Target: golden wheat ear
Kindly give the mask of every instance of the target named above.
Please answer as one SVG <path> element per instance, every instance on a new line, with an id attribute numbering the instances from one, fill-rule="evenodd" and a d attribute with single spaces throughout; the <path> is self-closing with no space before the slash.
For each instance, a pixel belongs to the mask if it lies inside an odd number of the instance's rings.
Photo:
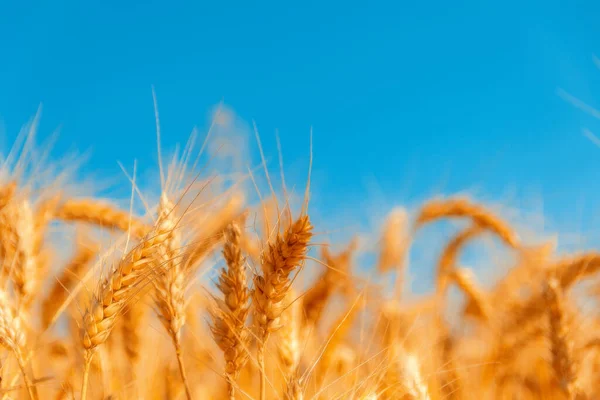
<path id="1" fill-rule="evenodd" d="M 276 237 L 266 245 L 263 251 L 261 267 L 263 275 L 254 275 L 254 289 L 252 293 L 252 299 L 254 310 L 254 321 L 258 343 L 258 349 L 257 358 L 261 375 L 260 386 L 260 395 L 262 400 L 266 397 L 266 377 L 264 369 L 264 353 L 266 344 L 270 335 L 281 327 L 281 316 L 284 309 L 284 301 L 290 289 L 291 283 L 290 274 L 298 268 L 304 261 L 313 229 L 308 216 L 302 215 L 281 235 L 278 231 Z"/>
<path id="2" fill-rule="evenodd" d="M 126 255 L 101 283 L 98 290 L 87 309 L 83 318 L 82 331 L 82 342 L 85 360 L 82 388 L 82 399 L 87 395 L 87 387 L 89 376 L 89 369 L 97 347 L 105 343 L 114 327 L 117 318 L 133 297 L 136 288 L 140 286 L 145 280 L 155 272 L 156 261 L 155 254 L 158 248 L 171 232 L 161 230 L 157 228 L 149 233 L 143 240 Z"/>
<path id="3" fill-rule="evenodd" d="M 142 238 L 152 229 L 137 218 L 132 218 L 128 212 L 117 209 L 109 204 L 90 199 L 83 199 L 79 200 L 73 199 L 69 199 L 55 209 L 55 218 L 68 222 L 84 222 L 110 229 L 117 229 L 126 232 L 130 231 L 134 237 Z"/>
<path id="4" fill-rule="evenodd" d="M 163 241 L 156 247 L 155 256 L 156 263 L 161 271 L 153 282 L 155 287 L 155 302 L 159 319 L 170 337 L 174 347 L 178 362 L 181 378 L 184 385 L 188 400 L 192 398 L 183 359 L 183 351 L 181 343 L 181 331 L 185 323 L 185 273 L 182 269 L 181 254 L 182 243 L 181 232 L 178 228 L 178 219 L 175 213 L 175 205 L 168 199 L 167 194 L 163 192 L 159 203 L 158 212 L 157 229 L 164 233 Z"/>
<path id="5" fill-rule="evenodd" d="M 230 399 L 235 399 L 235 393 L 236 381 L 249 356 L 248 352 L 249 342 L 249 333 L 245 323 L 249 312 L 249 292 L 247 282 L 247 274 L 245 261 L 242 255 L 241 244 L 242 233 L 239 225 L 233 221 L 227 228 L 225 232 L 225 241 L 222 254 L 227 266 L 220 270 L 217 286 L 223 298 L 215 298 L 215 303 L 211 310 L 213 323 L 211 329 L 214 340 L 223 352 L 224 357 L 228 391 Z"/>
<path id="6" fill-rule="evenodd" d="M 460 197 L 447 199 L 435 199 L 428 202 L 421 208 L 415 220 L 414 229 L 418 229 L 424 225 L 445 218 L 469 218 L 476 224 L 500 237 L 508 246 L 515 248 L 520 248 L 520 239 L 516 232 L 504 221 L 481 205 L 472 202 L 466 198 Z"/>

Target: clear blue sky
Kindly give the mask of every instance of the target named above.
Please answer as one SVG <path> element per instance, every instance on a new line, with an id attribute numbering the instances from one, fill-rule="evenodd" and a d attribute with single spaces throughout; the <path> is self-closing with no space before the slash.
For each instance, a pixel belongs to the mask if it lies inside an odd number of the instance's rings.
<path id="1" fill-rule="evenodd" d="M 319 206 L 334 209 L 340 204 L 361 204 L 361 200 L 372 197 L 376 186 L 387 206 L 440 191 L 451 192 L 475 188 L 488 197 L 500 196 L 509 188 L 543 197 L 547 214 L 573 228 L 598 222 L 600 149 L 582 135 L 582 127 L 600 134 L 600 123 L 557 95 L 559 87 L 600 108 L 600 71 L 593 61 L 593 54 L 600 54 L 600 3 L 593 1 L 350 2 L 346 1 L 261 2 L 137 1 L 21 1 L 0 4 L 0 116 L 9 142 L 42 103 L 41 137 L 60 127 L 57 152 L 73 147 L 94 151 L 87 168 L 118 173 L 116 160 L 152 163 L 156 159 L 151 84 L 157 88 L 165 144 L 185 141 L 194 124 L 205 129 L 210 109 L 222 99 L 244 120 L 258 122 L 267 153 L 276 164 L 275 128 L 280 130 L 286 161 L 302 165 L 307 160 L 309 127 L 314 126 L 315 175 Z"/>

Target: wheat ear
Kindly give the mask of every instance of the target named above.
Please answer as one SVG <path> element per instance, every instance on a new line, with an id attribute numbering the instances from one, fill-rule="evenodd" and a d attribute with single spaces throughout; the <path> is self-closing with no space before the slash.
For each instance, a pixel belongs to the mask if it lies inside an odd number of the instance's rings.
<path id="1" fill-rule="evenodd" d="M 513 230 L 510 225 L 482 206 L 474 203 L 465 198 L 459 197 L 458 198 L 442 199 L 437 199 L 427 202 L 421 209 L 415 221 L 415 230 L 426 224 L 444 218 L 469 218 L 481 227 L 494 233 L 504 241 L 508 245 L 514 248 L 518 248 L 520 243 L 518 235 Z"/>
<path id="2" fill-rule="evenodd" d="M 238 375 L 248 358 L 249 335 L 245 325 L 249 310 L 249 294 L 246 275 L 246 266 L 241 251 L 241 243 L 242 233 L 237 223 L 230 223 L 225 232 L 225 242 L 223 248 L 223 257 L 226 262 L 226 267 L 220 270 L 217 286 L 219 290 L 223 295 L 223 299 L 215 298 L 216 306 L 211 311 L 213 322 L 211 326 L 211 331 L 215 341 L 224 354 L 225 364 L 225 371 L 227 382 L 229 398 L 233 400 L 235 396 L 235 386 Z"/>
<path id="3" fill-rule="evenodd" d="M 106 341 L 115 324 L 115 320 L 133 294 L 134 290 L 149 274 L 155 262 L 155 252 L 169 233 L 158 230 L 150 232 L 149 236 L 127 254 L 111 272 L 102 283 L 97 294 L 93 299 L 83 318 L 82 341 L 85 362 L 82 386 L 82 399 L 84 400 L 87 393 L 87 384 L 89 376 L 89 370 L 93 356 L 97 347 Z"/>
<path id="4" fill-rule="evenodd" d="M 177 227 L 177 221 L 174 210 L 174 205 L 170 202 L 165 193 L 163 193 L 160 200 L 158 216 L 158 229 L 165 233 L 163 240 L 157 248 L 156 257 L 162 273 L 155 281 L 155 299 L 158 311 L 158 317 L 168 333 L 174 345 L 180 373 L 188 400 L 192 398 L 191 392 L 187 378 L 183 357 L 183 350 L 181 344 L 181 330 L 185 322 L 185 271 L 183 271 L 181 262 L 178 258 L 181 245 L 181 235 Z"/>
<path id="5" fill-rule="evenodd" d="M 269 242 L 263 252 L 261 266 L 263 274 L 254 276 L 254 289 L 252 293 L 255 325 L 257 329 L 258 344 L 257 359 L 260 371 L 260 399 L 264 400 L 266 395 L 266 378 L 264 366 L 264 351 L 270 334 L 280 328 L 284 301 L 291 284 L 290 275 L 303 261 L 306 254 L 309 242 L 312 236 L 312 227 L 308 216 L 304 215 L 298 218 L 283 234 L 277 233 L 275 238 Z"/>
<path id="6" fill-rule="evenodd" d="M 124 232 L 130 231 L 133 236 L 139 238 L 143 237 L 150 231 L 150 227 L 145 224 L 135 217 L 130 217 L 128 212 L 117 209 L 110 205 L 89 199 L 78 200 L 72 199 L 67 201 L 55 209 L 55 217 L 64 221 L 73 222 L 85 222 L 97 225 L 105 228 L 118 229 Z"/>

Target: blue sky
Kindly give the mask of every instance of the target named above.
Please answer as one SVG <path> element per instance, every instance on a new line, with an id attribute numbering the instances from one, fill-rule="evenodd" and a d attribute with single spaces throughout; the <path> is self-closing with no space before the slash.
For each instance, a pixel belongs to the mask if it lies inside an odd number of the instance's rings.
<path id="1" fill-rule="evenodd" d="M 0 115 L 7 144 L 42 103 L 41 138 L 60 128 L 56 154 L 71 148 L 93 151 L 86 169 L 118 175 L 117 159 L 129 163 L 135 156 L 142 165 L 154 165 L 156 157 L 151 85 L 156 85 L 165 146 L 185 141 L 194 125 L 203 131 L 208 126 L 210 113 L 221 100 L 248 124 L 256 120 L 266 151 L 276 169 L 275 128 L 280 132 L 286 162 L 290 169 L 305 168 L 308 158 L 308 135 L 311 125 L 314 130 L 315 204 L 325 212 L 343 219 L 349 215 L 368 219 L 370 213 L 437 193 L 470 190 L 496 200 L 515 192 L 517 198 L 541 198 L 548 217 L 567 229 L 588 230 L 598 222 L 600 149 L 581 134 L 584 127 L 600 134 L 600 122 L 557 95 L 561 88 L 587 103 L 600 107 L 600 70 L 594 63 L 593 54 L 600 54 L 600 3 L 592 1 L 418 2 L 290 2 L 43 1 L 21 1 L 0 4 Z"/>

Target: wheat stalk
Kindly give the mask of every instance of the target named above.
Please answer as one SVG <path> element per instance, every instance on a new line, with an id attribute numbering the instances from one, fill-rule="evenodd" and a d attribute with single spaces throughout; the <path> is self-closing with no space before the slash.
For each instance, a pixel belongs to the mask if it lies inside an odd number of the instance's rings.
<path id="1" fill-rule="evenodd" d="M 456 266 L 459 252 L 468 242 L 480 235 L 483 231 L 479 225 L 472 225 L 457 234 L 445 247 L 439 260 L 436 278 L 436 290 L 441 299 L 445 295 L 445 291 L 449 283 L 452 272 Z"/>
<path id="2" fill-rule="evenodd" d="M 72 258 L 63 270 L 61 276 L 56 278 L 56 282 L 52 286 L 49 293 L 43 301 L 41 311 L 42 329 L 45 330 L 54 318 L 56 311 L 65 301 L 69 291 L 79 279 L 83 278 L 83 273 L 93 259 L 97 254 L 99 247 L 94 245 L 89 244 L 85 241 L 80 241 L 76 252 Z"/>
<path id="3" fill-rule="evenodd" d="M 301 357 L 301 325 L 302 311 L 300 301 L 297 301 L 294 290 L 288 290 L 285 308 L 281 317 L 282 319 L 281 328 L 278 332 L 278 344 L 277 349 L 282 370 L 286 384 L 286 393 L 290 393 L 298 395 L 298 390 L 294 389 L 299 386 L 297 375 Z"/>
<path id="4" fill-rule="evenodd" d="M 485 321 L 489 320 L 491 313 L 491 307 L 486 296 L 476 283 L 474 276 L 470 270 L 463 268 L 455 268 L 451 274 L 451 277 L 456 284 L 465 294 L 468 300 L 467 313 L 472 315 Z"/>

